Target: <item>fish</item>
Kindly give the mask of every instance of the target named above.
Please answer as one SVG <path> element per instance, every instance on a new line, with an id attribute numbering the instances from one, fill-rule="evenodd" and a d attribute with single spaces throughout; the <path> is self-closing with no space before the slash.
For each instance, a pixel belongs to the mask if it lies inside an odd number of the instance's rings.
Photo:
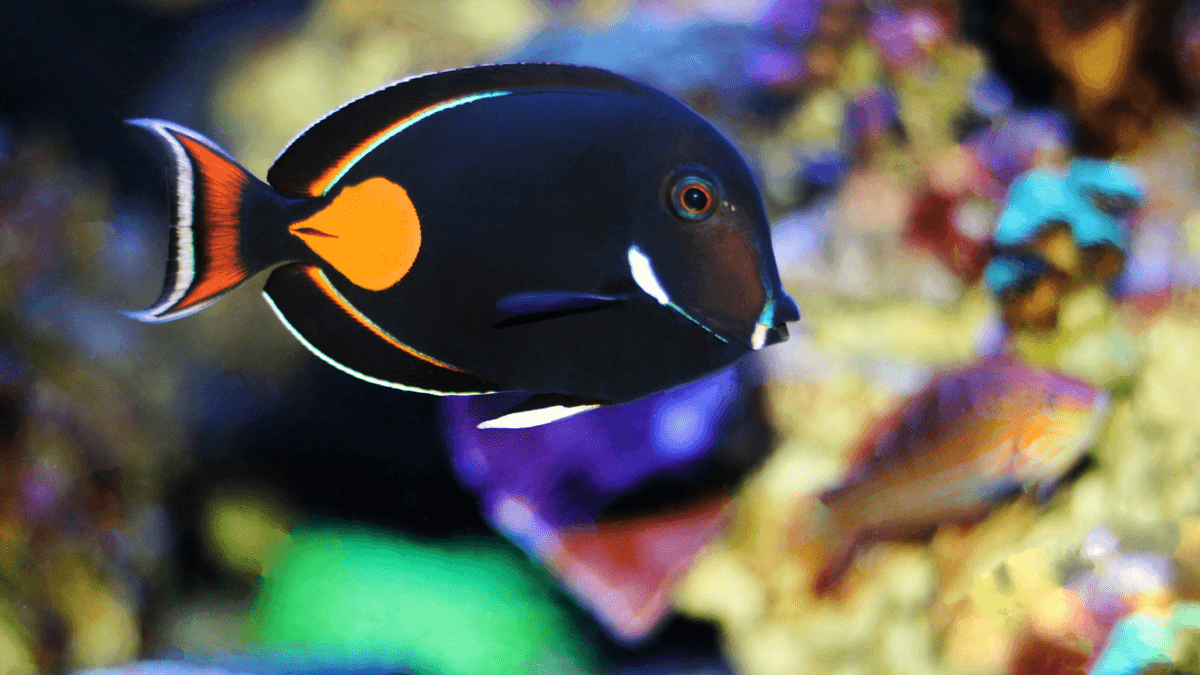
<path id="1" fill-rule="evenodd" d="M 796 534 L 812 536 L 823 533 L 830 545 L 828 562 L 814 578 L 813 592 L 824 596 L 836 589 L 858 554 L 875 542 L 928 537 L 942 524 L 979 522 L 996 506 L 1027 492 L 1041 503 L 1050 499 L 1063 481 L 1081 462 L 1106 420 L 1110 401 L 1108 393 L 1070 376 L 1029 365 L 1009 355 L 1001 354 L 987 357 L 966 368 L 939 375 L 871 429 L 851 452 L 850 467 L 841 483 L 818 497 L 826 512 L 819 528 L 800 529 Z"/>
<path id="2" fill-rule="evenodd" d="M 524 391 L 529 398 L 481 426 L 518 429 L 637 399 L 719 372 L 753 351 L 783 341 L 800 311 L 781 285 L 762 199 L 748 165 L 730 142 L 705 119 L 665 92 L 599 68 L 528 63 L 477 66 L 408 78 L 346 104 L 304 131 L 282 152 L 261 182 L 206 137 L 171 122 L 148 119 L 130 121 L 153 132 L 168 149 L 174 197 L 165 290 L 150 308 L 128 314 L 147 322 L 171 321 L 205 309 L 257 272 L 272 270 L 262 293 L 291 334 L 317 357 L 351 375 L 382 386 L 445 396 Z"/>

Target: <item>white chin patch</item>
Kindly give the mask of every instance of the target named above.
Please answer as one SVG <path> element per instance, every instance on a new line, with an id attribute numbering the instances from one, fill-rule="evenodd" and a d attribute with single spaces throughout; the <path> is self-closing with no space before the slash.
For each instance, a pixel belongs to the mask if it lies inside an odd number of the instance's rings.
<path id="1" fill-rule="evenodd" d="M 568 407 L 559 405 L 539 409 L 516 412 L 477 424 L 478 429 L 513 429 L 534 427 L 556 421 L 600 407 L 598 404 L 585 405 Z"/>
<path id="2" fill-rule="evenodd" d="M 628 259 L 632 275 L 635 281 L 642 290 L 653 297 L 661 304 L 666 305 L 670 303 L 670 298 L 657 279 L 655 275 L 649 259 L 635 244 L 628 249 Z"/>
<path id="3" fill-rule="evenodd" d="M 768 327 L 765 325 L 760 323 L 756 325 L 751 337 L 751 346 L 753 350 L 760 350 L 765 346 L 767 337 Z"/>

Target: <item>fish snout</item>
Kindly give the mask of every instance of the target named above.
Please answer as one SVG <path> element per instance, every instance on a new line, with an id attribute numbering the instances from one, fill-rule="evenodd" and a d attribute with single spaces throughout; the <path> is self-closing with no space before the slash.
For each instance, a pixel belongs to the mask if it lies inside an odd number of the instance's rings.
<path id="1" fill-rule="evenodd" d="M 782 326 L 787 323 L 795 322 L 800 320 L 801 314 L 797 303 L 788 295 L 785 292 L 779 291 L 776 296 L 774 302 L 774 307 L 773 318 L 777 326 Z"/>
<path id="2" fill-rule="evenodd" d="M 787 323 L 800 320 L 800 313 L 798 307 L 793 299 L 785 293 L 780 292 L 777 296 L 770 298 L 767 302 L 755 325 L 751 336 L 750 345 L 752 349 L 759 350 L 767 346 L 782 343 L 789 338 Z"/>

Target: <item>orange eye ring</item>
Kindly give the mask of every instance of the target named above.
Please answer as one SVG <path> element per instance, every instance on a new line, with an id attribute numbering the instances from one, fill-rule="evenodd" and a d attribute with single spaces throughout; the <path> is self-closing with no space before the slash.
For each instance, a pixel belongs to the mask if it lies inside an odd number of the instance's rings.
<path id="1" fill-rule="evenodd" d="M 717 192 L 715 187 L 710 181 L 693 175 L 689 175 L 682 178 L 676 182 L 671 192 L 670 204 L 674 213 L 679 217 L 687 221 L 696 222 L 706 220 L 716 211 L 717 201 Z"/>

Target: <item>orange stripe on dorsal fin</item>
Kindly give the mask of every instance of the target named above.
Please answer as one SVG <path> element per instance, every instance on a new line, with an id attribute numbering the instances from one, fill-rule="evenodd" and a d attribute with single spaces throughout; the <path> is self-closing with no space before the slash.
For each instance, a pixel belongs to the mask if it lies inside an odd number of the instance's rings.
<path id="1" fill-rule="evenodd" d="M 385 290 L 400 281 L 408 272 L 415 260 L 421 244 L 420 220 L 404 188 L 378 176 L 357 185 L 344 188 L 327 207 L 307 219 L 290 225 L 290 232 L 301 239 L 318 255 L 354 284 L 373 291 Z"/>

